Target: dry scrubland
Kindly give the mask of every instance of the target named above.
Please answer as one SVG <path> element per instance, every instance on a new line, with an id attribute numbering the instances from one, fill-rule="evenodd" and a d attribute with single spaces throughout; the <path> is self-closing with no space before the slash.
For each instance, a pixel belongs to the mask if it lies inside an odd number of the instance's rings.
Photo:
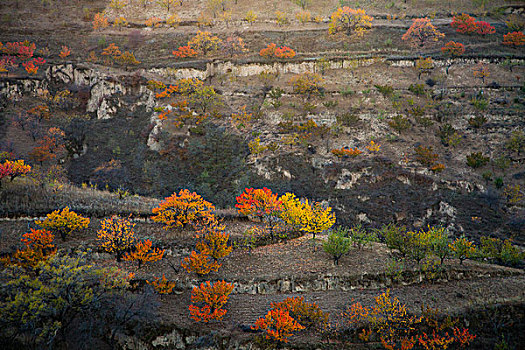
<path id="1" fill-rule="evenodd" d="M 524 343 L 525 157 L 525 37 L 525 4 L 521 1 L 385 1 L 111 0 L 5 0 L 0 6 L 0 344 L 2 348 L 107 349 L 447 349 L 521 349 Z"/>

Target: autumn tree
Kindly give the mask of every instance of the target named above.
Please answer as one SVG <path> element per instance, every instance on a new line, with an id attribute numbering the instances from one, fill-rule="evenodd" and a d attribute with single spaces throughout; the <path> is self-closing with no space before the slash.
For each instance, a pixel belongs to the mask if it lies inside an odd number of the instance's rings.
<path id="1" fill-rule="evenodd" d="M 0 189 L 2 185 L 2 178 L 9 178 L 11 182 L 17 177 L 21 176 L 25 176 L 27 174 L 31 171 L 31 166 L 24 163 L 24 160 L 20 159 L 12 161 L 13 160 L 5 159 L 0 165 Z"/>
<path id="2" fill-rule="evenodd" d="M 518 31 L 514 32 L 510 32 L 504 35 L 502 44 L 504 45 L 515 46 L 521 46 L 525 45 L 525 36 L 522 31 Z"/>
<path id="3" fill-rule="evenodd" d="M 463 13 L 460 15 L 455 15 L 451 23 L 451 26 L 456 29 L 457 32 L 463 34 L 472 34 L 476 32 L 477 31 L 476 20 L 475 18 L 467 14 Z"/>
<path id="4" fill-rule="evenodd" d="M 308 199 L 300 200 L 292 193 L 287 193 L 279 198 L 281 205 L 279 216 L 286 224 L 295 229 L 297 229 L 306 233 L 312 233 L 314 240 L 316 234 L 324 231 L 332 227 L 335 222 L 335 216 L 332 212 L 330 207 L 324 207 L 320 202 L 309 202 Z"/>
<path id="5" fill-rule="evenodd" d="M 176 285 L 176 281 L 170 281 L 166 278 L 164 272 L 161 278 L 156 277 L 155 276 L 153 281 L 146 280 L 146 283 L 150 285 L 154 288 L 156 292 L 162 295 L 167 294 L 171 294 Z"/>
<path id="6" fill-rule="evenodd" d="M 402 36 L 402 40 L 406 41 L 412 46 L 420 48 L 430 45 L 437 42 L 445 36 L 443 33 L 439 32 L 427 17 L 414 19 L 412 24 L 405 34 Z"/>
<path id="7" fill-rule="evenodd" d="M 429 74 L 432 70 L 434 67 L 434 63 L 431 57 L 423 58 L 424 57 L 420 57 L 416 60 L 415 65 L 415 67 L 418 73 L 418 79 L 421 79 L 421 75 L 424 73 Z"/>
<path id="8" fill-rule="evenodd" d="M 274 230 L 277 223 L 277 217 L 282 207 L 282 202 L 278 199 L 278 195 L 273 193 L 270 189 L 265 187 L 262 189 L 246 188 L 244 192 L 239 196 L 236 197 L 237 203 L 235 206 L 238 210 L 239 213 L 250 216 L 254 216 L 267 221 L 269 225 L 271 239 L 274 240 Z"/>
<path id="9" fill-rule="evenodd" d="M 150 239 L 143 241 L 139 242 L 135 245 L 134 250 L 124 255 L 123 260 L 128 261 L 138 261 L 138 268 L 140 269 L 141 265 L 147 262 L 153 262 L 161 260 L 165 252 L 165 249 L 156 248 L 152 248 L 152 243 Z"/>
<path id="10" fill-rule="evenodd" d="M 355 34 L 359 36 L 372 27 L 372 23 L 373 17 L 367 15 L 364 9 L 353 9 L 346 6 L 339 9 L 331 14 L 329 28 L 329 34 L 335 34 L 341 32 L 347 35 Z"/>
<path id="11" fill-rule="evenodd" d="M 305 327 L 299 324 L 290 314 L 290 312 L 282 308 L 271 308 L 265 316 L 256 320 L 255 325 L 251 327 L 254 330 L 261 330 L 266 332 L 265 337 L 267 339 L 276 341 L 279 343 L 287 343 L 289 338 L 296 332 L 304 329 Z"/>
<path id="12" fill-rule="evenodd" d="M 225 230 L 225 226 L 217 221 L 215 219 L 200 229 L 197 233 L 197 237 L 202 239 L 196 244 L 196 249 L 210 256 L 215 262 L 229 255 L 234 247 L 228 244 L 230 236 Z"/>
<path id="13" fill-rule="evenodd" d="M 490 75 L 490 71 L 488 65 L 485 64 L 481 62 L 479 62 L 473 69 L 473 76 L 481 79 L 483 84 L 485 83 L 485 78 L 489 77 Z"/>
<path id="14" fill-rule="evenodd" d="M 124 65 L 126 69 L 131 65 L 137 65 L 141 63 L 141 62 L 136 59 L 133 53 L 129 51 L 126 51 L 114 58 L 116 62 L 117 62 L 122 65 Z"/>
<path id="15" fill-rule="evenodd" d="M 71 54 L 71 50 L 66 46 L 62 46 L 61 50 L 59 54 L 59 57 L 63 59 L 67 57 Z"/>
<path id="16" fill-rule="evenodd" d="M 124 253 L 132 248 L 135 242 L 134 228 L 135 224 L 130 221 L 129 219 L 116 216 L 112 216 L 111 218 L 105 219 L 101 223 L 101 229 L 97 231 L 97 239 L 101 247 L 107 252 L 116 254 L 117 262 L 120 262 Z"/>
<path id="17" fill-rule="evenodd" d="M 305 301 L 303 297 L 287 297 L 283 302 L 271 303 L 271 307 L 275 309 L 281 309 L 289 312 L 290 316 L 294 318 L 300 325 L 305 327 L 306 330 L 313 329 L 317 331 L 325 331 L 329 325 L 329 315 L 327 312 L 323 312 L 316 302 L 312 302 L 310 303 Z"/>
<path id="18" fill-rule="evenodd" d="M 247 12 L 244 18 L 244 20 L 251 24 L 253 24 L 257 19 L 257 15 L 251 10 Z"/>
<path id="19" fill-rule="evenodd" d="M 449 243 L 449 247 L 454 257 L 460 260 L 460 264 L 462 265 L 464 260 L 469 258 L 473 256 L 476 251 L 474 243 L 463 236 L 455 239 L 453 242 Z"/>
<path id="20" fill-rule="evenodd" d="M 108 20 L 103 13 L 97 13 L 94 15 L 94 19 L 92 23 L 93 25 L 93 29 L 95 30 L 99 30 L 105 28 L 109 26 Z"/>
<path id="21" fill-rule="evenodd" d="M 49 231 L 40 229 L 38 230 L 34 229 L 30 229 L 30 232 L 23 233 L 21 241 L 24 245 L 24 250 L 17 249 L 14 253 L 1 258 L 0 261 L 6 265 L 17 265 L 26 268 L 34 268 L 41 262 L 46 260 L 55 254 L 57 250 L 53 243 L 54 239 L 54 235 Z"/>
<path id="22" fill-rule="evenodd" d="M 198 31 L 196 35 L 188 42 L 188 46 L 189 46 L 200 54 L 205 55 L 210 52 L 216 51 L 219 47 L 222 41 L 222 40 L 217 37 L 206 31 L 204 32 Z"/>
<path id="23" fill-rule="evenodd" d="M 210 221 L 215 219 L 213 212 L 216 208 L 213 204 L 205 200 L 199 195 L 186 189 L 181 189 L 178 194 L 174 193 L 170 197 L 166 197 L 158 206 L 151 211 L 157 216 L 153 216 L 153 221 L 165 224 L 165 230 L 173 228 L 184 228 L 188 226 L 196 228 L 206 225 Z"/>
<path id="24" fill-rule="evenodd" d="M 293 88 L 294 92 L 304 96 L 308 100 L 313 95 L 320 95 L 325 91 L 321 84 L 323 81 L 322 77 L 318 74 L 309 72 L 306 72 L 295 76 L 290 79 L 289 83 Z"/>
<path id="25" fill-rule="evenodd" d="M 450 59 L 463 55 L 465 51 L 465 48 L 463 44 L 458 42 L 450 41 L 445 44 L 441 49 L 442 54 L 446 57 Z M 452 61 L 451 61 L 447 64 L 446 69 L 446 73 L 448 76 L 449 70 L 449 69 L 452 65 Z"/>
<path id="26" fill-rule="evenodd" d="M 208 281 L 201 283 L 199 287 L 193 287 L 191 294 L 191 300 L 192 304 L 189 307 L 190 317 L 197 322 L 202 322 L 206 323 L 212 320 L 216 320 L 220 321 L 227 312 L 223 307 L 224 307 L 228 300 L 229 295 L 233 291 L 234 285 L 226 282 L 224 281 L 218 281 L 212 284 Z"/>
<path id="27" fill-rule="evenodd" d="M 192 251 L 189 257 L 185 257 L 181 265 L 189 274 L 193 272 L 200 276 L 206 275 L 213 271 L 217 272 L 221 265 L 217 262 L 213 260 L 207 251 L 198 252 L 196 251 Z"/>
<path id="28" fill-rule="evenodd" d="M 62 211 L 58 210 L 54 211 L 46 216 L 46 219 L 42 220 L 37 220 L 35 223 L 43 228 L 60 234 L 63 241 L 65 241 L 66 237 L 74 232 L 78 230 L 87 228 L 91 219 L 85 218 L 77 214 L 73 211 L 70 211 L 69 207 L 65 207 Z"/>
<path id="29" fill-rule="evenodd" d="M 177 48 L 179 49 L 172 51 L 172 53 L 173 55 L 179 58 L 183 58 L 194 57 L 198 55 L 197 51 L 196 51 L 188 45 L 184 46 L 181 46 Z"/>

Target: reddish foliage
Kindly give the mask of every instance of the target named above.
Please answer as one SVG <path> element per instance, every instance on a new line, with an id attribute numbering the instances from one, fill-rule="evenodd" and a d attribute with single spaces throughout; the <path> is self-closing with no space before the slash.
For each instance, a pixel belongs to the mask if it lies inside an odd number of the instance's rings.
<path id="1" fill-rule="evenodd" d="M 188 45 L 186 46 L 181 46 L 176 50 L 172 52 L 173 55 L 179 58 L 182 58 L 193 57 L 197 56 L 197 51 L 196 51 Z"/>
<path id="2" fill-rule="evenodd" d="M 462 13 L 464 14 L 454 16 L 451 25 L 454 29 L 455 28 L 458 33 L 467 34 L 471 34 L 477 32 L 478 29 L 476 23 L 476 19 L 473 17 L 468 15 L 468 14 Z"/>
<path id="3" fill-rule="evenodd" d="M 494 27 L 487 22 L 483 21 L 480 21 L 476 22 L 476 29 L 477 27 L 476 33 L 482 35 L 494 34 L 496 32 L 495 27 Z"/>
<path id="4" fill-rule="evenodd" d="M 259 318 L 251 328 L 254 330 L 260 330 L 266 331 L 266 338 L 278 341 L 279 342 L 288 342 L 288 338 L 293 335 L 293 332 L 304 329 L 304 327 L 297 322 L 294 318 L 290 316 L 289 312 L 281 308 L 271 309 L 264 318 Z"/>
<path id="5" fill-rule="evenodd" d="M 451 56 L 459 56 L 465 53 L 465 48 L 463 44 L 452 41 L 451 41 L 447 43 L 441 49 L 441 50 L 444 55 Z"/>
<path id="6" fill-rule="evenodd" d="M 402 40 L 407 41 L 411 45 L 417 47 L 422 47 L 436 42 L 443 38 L 444 34 L 438 31 L 435 26 L 431 24 L 430 19 L 426 18 L 418 18 L 413 20 L 413 23 L 406 33 L 402 36 Z"/>
<path id="7" fill-rule="evenodd" d="M 237 203 L 234 207 L 238 208 L 238 212 L 245 215 L 254 215 L 260 217 L 273 214 L 281 210 L 282 204 L 277 198 L 278 194 L 273 194 L 271 190 L 266 187 L 262 189 L 246 188 L 244 192 L 240 196 L 236 197 Z"/>
<path id="8" fill-rule="evenodd" d="M 282 46 L 278 47 L 273 43 L 269 43 L 266 48 L 260 50 L 260 56 L 266 58 L 276 57 L 277 58 L 291 58 L 295 56 L 296 55 L 295 51 L 290 48 L 286 46 Z"/>
<path id="9" fill-rule="evenodd" d="M 191 318 L 198 322 L 202 321 L 206 323 L 212 320 L 220 320 L 228 312 L 222 308 L 228 301 L 229 294 L 233 291 L 234 285 L 223 281 L 217 281 L 212 285 L 208 280 L 204 283 L 201 283 L 199 287 L 194 287 L 191 294 L 191 299 L 192 303 L 189 308 Z M 195 304 L 203 305 L 202 306 L 194 305 Z"/>
<path id="10" fill-rule="evenodd" d="M 504 35 L 504 39 L 502 43 L 502 44 L 506 45 L 519 46 L 525 45 L 525 36 L 522 31 L 516 32 L 511 32 Z"/>

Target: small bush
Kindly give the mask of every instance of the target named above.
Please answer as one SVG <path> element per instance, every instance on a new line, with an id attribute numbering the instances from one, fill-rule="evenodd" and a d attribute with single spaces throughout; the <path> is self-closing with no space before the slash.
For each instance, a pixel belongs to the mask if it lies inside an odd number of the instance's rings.
<path id="1" fill-rule="evenodd" d="M 482 152 L 474 152 L 467 156 L 467 165 L 475 169 L 483 166 L 489 162 L 490 158 L 488 157 L 483 156 Z"/>

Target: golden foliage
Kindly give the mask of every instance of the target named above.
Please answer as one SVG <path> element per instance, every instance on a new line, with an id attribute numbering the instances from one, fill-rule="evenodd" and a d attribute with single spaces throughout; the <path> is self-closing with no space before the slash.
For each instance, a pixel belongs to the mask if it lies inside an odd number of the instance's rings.
<path id="1" fill-rule="evenodd" d="M 69 207 L 65 207 L 62 211 L 58 210 L 54 211 L 47 215 L 46 219 L 41 221 L 37 219 L 36 224 L 43 228 L 51 231 L 60 233 L 62 240 L 65 240 L 66 236 L 71 234 L 74 231 L 87 228 L 91 219 L 85 218 L 77 214 L 73 211 L 69 211 Z"/>

